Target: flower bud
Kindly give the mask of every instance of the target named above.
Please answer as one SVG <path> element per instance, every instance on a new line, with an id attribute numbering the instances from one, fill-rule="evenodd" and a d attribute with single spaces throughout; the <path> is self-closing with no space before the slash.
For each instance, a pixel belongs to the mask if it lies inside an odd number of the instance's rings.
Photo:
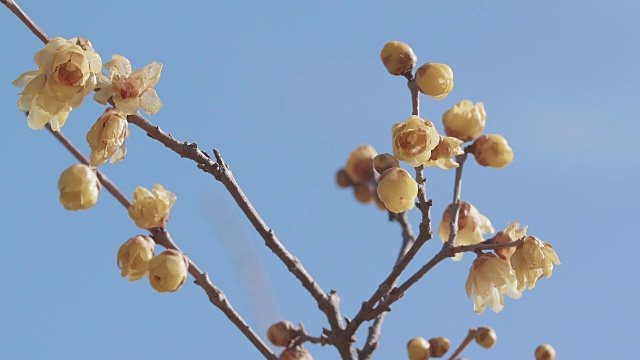
<path id="1" fill-rule="evenodd" d="M 378 197 L 382 200 L 389 211 L 396 213 L 400 213 L 406 210 L 411 210 L 414 206 L 414 200 L 417 195 L 418 187 L 416 182 L 407 171 L 401 168 L 392 168 L 387 170 L 380 176 L 377 191 Z"/>
<path id="2" fill-rule="evenodd" d="M 412 71 L 417 62 L 417 57 L 407 43 L 396 41 L 392 41 L 385 44 L 380 55 L 382 62 L 390 74 L 395 75 L 401 75 L 404 73 Z"/>
<path id="3" fill-rule="evenodd" d="M 475 339 L 478 344 L 482 347 L 487 349 L 493 347 L 497 341 L 497 335 L 494 330 L 490 327 L 481 327 L 476 330 Z"/>
<path id="4" fill-rule="evenodd" d="M 78 210 L 92 208 L 97 202 L 101 185 L 94 170 L 88 166 L 81 164 L 75 164 L 64 171 L 60 176 L 58 184 L 58 188 L 60 192 L 59 200 L 66 210 Z"/>
<path id="5" fill-rule="evenodd" d="M 381 175 L 387 169 L 400 166 L 399 161 L 393 155 L 386 153 L 382 154 L 379 154 L 375 157 L 373 162 L 375 170 Z"/>
<path id="6" fill-rule="evenodd" d="M 294 348 L 288 348 L 283 351 L 280 356 L 279 360 L 313 360 L 311 353 L 305 349 L 300 347 Z"/>
<path id="7" fill-rule="evenodd" d="M 354 186 L 354 195 L 356 199 L 360 202 L 365 204 L 370 203 L 375 201 L 375 197 L 376 189 L 375 185 L 367 183 L 361 183 L 363 184 L 358 184 Z"/>
<path id="8" fill-rule="evenodd" d="M 336 182 L 338 186 L 342 188 L 346 188 L 352 186 L 353 184 L 352 180 L 350 178 L 347 173 L 344 169 L 341 169 L 337 172 L 336 177 Z"/>
<path id="9" fill-rule="evenodd" d="M 409 360 L 425 360 L 429 359 L 430 355 L 430 343 L 422 337 L 417 337 L 410 340 L 407 345 L 407 348 Z"/>
<path id="10" fill-rule="evenodd" d="M 164 189 L 160 184 L 156 184 L 152 191 L 140 186 L 133 192 L 133 204 L 128 210 L 129 215 L 135 222 L 138 227 L 145 229 L 164 227 L 169 219 L 169 212 L 176 200 L 176 196 L 171 192 Z"/>
<path id="11" fill-rule="evenodd" d="M 446 64 L 434 63 L 427 63 L 418 68 L 416 75 L 416 83 L 420 92 L 421 92 L 437 100 L 442 100 L 450 93 L 454 86 L 453 77 L 453 73 L 450 67 Z"/>
<path id="12" fill-rule="evenodd" d="M 473 145 L 473 150 L 475 158 L 480 165 L 498 168 L 503 168 L 512 162 L 514 154 L 511 148 L 504 137 L 498 134 L 492 134 L 488 135 L 484 135 L 476 139 Z"/>
<path id="13" fill-rule="evenodd" d="M 121 276 L 123 277 L 128 276 L 129 281 L 135 281 L 139 280 L 147 273 L 149 262 L 154 257 L 154 250 L 155 242 L 148 236 L 140 235 L 126 241 L 120 248 L 117 255 L 117 262 L 118 266 L 121 270 Z"/>
<path id="14" fill-rule="evenodd" d="M 486 113 L 482 102 L 478 102 L 474 105 L 470 100 L 463 100 L 444 113 L 442 119 L 446 134 L 449 136 L 457 138 L 463 141 L 470 141 L 479 136 L 485 128 L 486 118 Z"/>
<path id="15" fill-rule="evenodd" d="M 432 150 L 438 145 L 440 138 L 438 133 L 431 121 L 423 119 L 416 115 L 412 115 L 404 122 L 398 122 L 392 126 L 392 143 L 394 156 L 399 160 L 404 161 L 411 166 L 416 167 L 426 162 L 430 159 Z"/>
<path id="16" fill-rule="evenodd" d="M 114 108 L 108 108 L 87 133 L 86 139 L 91 149 L 90 158 L 90 165 L 96 167 L 104 164 L 109 158 L 114 163 L 124 159 L 127 151 L 125 145 L 125 141 L 129 136 L 128 122 L 125 115 Z"/>
<path id="17" fill-rule="evenodd" d="M 271 343 L 276 346 L 285 347 L 289 346 L 291 342 L 295 336 L 298 330 L 291 322 L 287 321 L 281 321 L 270 326 L 267 333 L 268 338 Z"/>
<path id="18" fill-rule="evenodd" d="M 445 337 L 437 337 L 429 339 L 431 356 L 438 358 L 444 356 L 444 354 L 448 352 L 450 348 L 450 341 Z"/>
<path id="19" fill-rule="evenodd" d="M 554 348 L 550 345 L 548 344 L 543 344 L 539 346 L 538 346 L 535 351 L 535 356 L 536 360 L 555 360 L 556 358 L 556 352 Z"/>
<path id="20" fill-rule="evenodd" d="M 377 154 L 376 150 L 370 145 L 361 145 L 352 151 L 345 166 L 345 170 L 351 179 L 355 184 L 366 182 L 374 179 L 373 159 Z"/>
<path id="21" fill-rule="evenodd" d="M 189 262 L 186 256 L 182 253 L 176 250 L 171 249 L 165 251 L 151 259 L 148 266 L 150 285 L 159 292 L 173 292 L 179 289 L 186 281 Z"/>

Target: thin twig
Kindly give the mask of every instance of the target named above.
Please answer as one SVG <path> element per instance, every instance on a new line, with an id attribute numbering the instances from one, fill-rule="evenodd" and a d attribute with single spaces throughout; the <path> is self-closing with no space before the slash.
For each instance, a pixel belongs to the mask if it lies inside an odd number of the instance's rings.
<path id="1" fill-rule="evenodd" d="M 299 329 L 296 336 L 294 344 L 290 347 L 300 346 L 306 342 L 317 344 L 324 346 L 330 343 L 326 335 L 322 334 L 321 336 L 317 337 L 310 336 L 307 332 L 303 323 L 301 321 L 299 324 Z"/>
<path id="2" fill-rule="evenodd" d="M 46 34 L 13 0 L 0 0 L 0 3 L 4 4 L 7 8 L 19 18 L 32 32 L 37 37 L 45 44 L 49 42 L 50 38 Z"/>
<path id="3" fill-rule="evenodd" d="M 476 329 L 472 328 L 470 328 L 468 333 L 464 340 L 462 342 L 458 347 L 454 353 L 450 356 L 449 360 L 456 360 L 457 356 L 461 354 L 462 352 L 475 337 L 476 331 Z"/>
<path id="4" fill-rule="evenodd" d="M 454 189 L 453 200 L 452 204 L 449 210 L 451 219 L 450 224 L 450 230 L 449 237 L 446 243 L 447 246 L 452 246 L 454 242 L 457 235 L 458 229 L 459 214 L 460 206 L 460 202 L 462 179 L 462 172 L 464 164 L 467 158 L 468 154 L 466 152 L 460 155 L 455 158 L 459 165 L 456 169 L 454 185 Z"/>

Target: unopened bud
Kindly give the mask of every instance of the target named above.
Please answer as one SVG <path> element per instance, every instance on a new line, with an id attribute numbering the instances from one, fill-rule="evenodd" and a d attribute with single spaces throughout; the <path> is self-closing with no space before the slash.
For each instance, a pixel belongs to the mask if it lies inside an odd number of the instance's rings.
<path id="1" fill-rule="evenodd" d="M 535 356 L 536 360 L 555 360 L 556 356 L 556 352 L 554 348 L 552 346 L 548 344 L 543 344 L 539 346 L 538 346 L 535 351 Z"/>
<path id="2" fill-rule="evenodd" d="M 430 344 L 427 340 L 422 337 L 417 337 L 410 340 L 407 344 L 407 348 L 409 360 L 425 360 L 429 359 L 430 355 Z"/>
<path id="3" fill-rule="evenodd" d="M 313 360 L 311 353 L 303 348 L 298 347 L 294 348 L 288 348 L 283 351 L 280 356 L 279 360 Z"/>
<path id="4" fill-rule="evenodd" d="M 375 201 L 376 186 L 372 184 L 366 183 L 361 183 L 363 184 L 358 184 L 354 186 L 354 195 L 356 199 L 360 202 L 365 204 L 370 203 Z"/>
<path id="5" fill-rule="evenodd" d="M 353 182 L 347 173 L 344 169 L 341 169 L 337 172 L 336 177 L 336 182 L 338 186 L 342 188 L 346 188 L 352 186 Z"/>
<path id="6" fill-rule="evenodd" d="M 351 180 L 356 184 L 366 182 L 374 179 L 373 159 L 377 154 L 376 150 L 370 145 L 361 145 L 354 149 L 351 153 L 344 168 Z"/>
<path id="7" fill-rule="evenodd" d="M 429 339 L 429 341 L 431 352 L 431 356 L 436 358 L 444 356 L 445 352 L 446 354 L 450 348 L 450 341 L 445 337 L 437 337 Z"/>
<path id="8" fill-rule="evenodd" d="M 407 43 L 396 41 L 392 41 L 385 44 L 380 55 L 382 62 L 391 75 L 400 75 L 413 69 L 417 62 L 417 57 Z"/>
<path id="9" fill-rule="evenodd" d="M 497 335 L 495 331 L 490 327 L 481 327 L 476 330 L 475 339 L 478 344 L 482 347 L 487 348 L 492 348 L 496 344 L 497 340 Z"/>
<path id="10" fill-rule="evenodd" d="M 473 144 L 473 150 L 475 158 L 480 165 L 498 168 L 503 168 L 512 162 L 514 156 L 513 151 L 504 137 L 498 134 L 482 135 L 476 139 Z"/>
<path id="11" fill-rule="evenodd" d="M 274 324 L 269 327 L 267 334 L 269 340 L 273 345 L 283 347 L 289 346 L 295 335 L 298 330 L 291 322 L 287 321 L 281 321 Z"/>
<path id="12" fill-rule="evenodd" d="M 420 92 L 421 92 L 437 100 L 442 100 L 450 93 L 454 86 L 453 77 L 453 73 L 450 67 L 446 64 L 434 63 L 427 63 L 418 68 L 416 75 L 416 83 Z"/>
<path id="13" fill-rule="evenodd" d="M 380 174 L 381 174 L 386 170 L 391 168 L 400 166 L 399 161 L 393 155 L 386 153 L 380 154 L 375 157 L 373 162 L 375 170 Z"/>

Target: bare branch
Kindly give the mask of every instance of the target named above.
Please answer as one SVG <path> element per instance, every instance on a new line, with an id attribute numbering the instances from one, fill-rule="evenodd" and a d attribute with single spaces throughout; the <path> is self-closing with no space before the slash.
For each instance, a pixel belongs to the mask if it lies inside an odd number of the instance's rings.
<path id="1" fill-rule="evenodd" d="M 44 32 L 13 0 L 0 0 L 0 3 L 4 4 L 7 8 L 19 18 L 23 23 L 25 25 L 44 43 L 48 43 L 51 39 Z"/>

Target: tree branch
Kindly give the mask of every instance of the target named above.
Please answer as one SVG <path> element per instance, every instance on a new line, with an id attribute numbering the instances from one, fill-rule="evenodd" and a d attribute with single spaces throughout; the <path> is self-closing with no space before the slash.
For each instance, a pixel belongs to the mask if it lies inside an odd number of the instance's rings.
<path id="1" fill-rule="evenodd" d="M 0 3 L 4 4 L 7 8 L 19 18 L 32 32 L 37 37 L 45 44 L 49 42 L 50 38 L 46 34 L 13 0 L 0 0 Z"/>
<path id="2" fill-rule="evenodd" d="M 464 340 L 463 341 L 458 347 L 454 353 L 450 356 L 449 360 L 456 360 L 457 356 L 461 354 L 462 352 L 469 344 L 475 337 L 476 333 L 476 329 L 472 328 L 470 328 L 468 333 Z"/>

